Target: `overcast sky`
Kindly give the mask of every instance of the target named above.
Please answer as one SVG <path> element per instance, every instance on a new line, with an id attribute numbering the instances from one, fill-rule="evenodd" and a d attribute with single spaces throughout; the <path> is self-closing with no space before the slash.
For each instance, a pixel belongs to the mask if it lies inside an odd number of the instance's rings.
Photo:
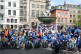
<path id="1" fill-rule="evenodd" d="M 65 0 L 51 0 L 51 6 L 55 6 L 60 4 L 61 5 L 62 3 L 63 5 Z M 66 0 L 66 3 L 74 4 L 78 4 L 76 5 L 81 4 L 81 0 Z"/>

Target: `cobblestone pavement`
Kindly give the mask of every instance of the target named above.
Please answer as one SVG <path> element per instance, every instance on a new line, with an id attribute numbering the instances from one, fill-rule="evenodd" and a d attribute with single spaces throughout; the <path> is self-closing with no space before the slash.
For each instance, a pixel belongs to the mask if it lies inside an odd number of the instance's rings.
<path id="1" fill-rule="evenodd" d="M 8 49 L 0 50 L 0 54 L 52 54 L 52 49 L 48 48 L 41 48 L 37 49 L 33 49 L 29 50 L 21 49 Z M 81 54 L 81 53 L 75 52 L 68 52 L 64 51 L 63 54 Z"/>

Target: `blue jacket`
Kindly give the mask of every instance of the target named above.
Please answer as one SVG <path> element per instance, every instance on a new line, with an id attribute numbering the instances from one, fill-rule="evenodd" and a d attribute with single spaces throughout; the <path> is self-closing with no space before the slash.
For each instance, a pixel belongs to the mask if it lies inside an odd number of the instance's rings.
<path id="1" fill-rule="evenodd" d="M 13 35 L 13 30 L 11 29 L 10 28 L 9 33 L 10 36 Z"/>
<path id="2" fill-rule="evenodd" d="M 60 40 L 55 40 L 53 43 L 53 45 L 57 45 L 60 46 Z"/>
<path id="3" fill-rule="evenodd" d="M 70 27 L 68 28 L 67 28 L 66 32 L 68 33 L 69 32 L 70 33 L 72 28 Z"/>
<path id="4" fill-rule="evenodd" d="M 59 37 L 60 42 L 61 41 L 63 40 L 63 36 L 61 34 Z"/>
<path id="5" fill-rule="evenodd" d="M 32 32 L 32 37 L 36 37 L 36 32 Z"/>
<path id="6" fill-rule="evenodd" d="M 42 36 L 41 39 L 42 41 L 47 40 L 47 37 L 46 36 Z"/>
<path id="7" fill-rule="evenodd" d="M 48 42 L 51 42 L 52 40 L 52 38 L 48 38 Z"/>
<path id="8" fill-rule="evenodd" d="M 63 32 L 59 32 L 59 36 L 64 34 L 63 33 Z"/>
<path id="9" fill-rule="evenodd" d="M 75 31 L 75 33 L 79 33 L 80 31 L 80 29 L 78 27 Z"/>
<path id="10" fill-rule="evenodd" d="M 77 46 L 80 46 L 81 42 L 81 39 L 79 37 L 76 43 Z"/>
<path id="11" fill-rule="evenodd" d="M 52 34 L 47 34 L 48 39 L 50 37 L 52 37 Z"/>
<path id="12" fill-rule="evenodd" d="M 25 42 L 26 42 L 26 35 L 23 35 L 22 37 L 22 41 Z"/>
<path id="13" fill-rule="evenodd" d="M 16 41 L 17 36 L 13 35 L 12 37 L 12 41 Z"/>
<path id="14" fill-rule="evenodd" d="M 22 37 L 19 37 L 18 40 L 18 42 L 22 42 L 23 41 Z"/>
<path id="15" fill-rule="evenodd" d="M 66 40 L 67 40 L 71 39 L 71 35 L 69 34 L 66 35 Z"/>

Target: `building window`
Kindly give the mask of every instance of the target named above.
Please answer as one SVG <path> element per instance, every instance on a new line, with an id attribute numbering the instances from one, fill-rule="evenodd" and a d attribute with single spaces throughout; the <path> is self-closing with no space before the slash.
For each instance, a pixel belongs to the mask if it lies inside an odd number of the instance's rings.
<path id="1" fill-rule="evenodd" d="M 8 6 L 11 7 L 11 2 L 8 2 Z"/>
<path id="2" fill-rule="evenodd" d="M 70 20 L 70 23 L 72 23 L 72 20 Z"/>
<path id="3" fill-rule="evenodd" d="M 67 23 L 67 18 L 65 18 L 65 22 Z"/>
<path id="4" fill-rule="evenodd" d="M 44 11 L 41 11 L 41 17 L 45 16 L 44 15 Z"/>
<path id="5" fill-rule="evenodd" d="M 20 17 L 20 21 L 23 21 L 23 17 Z"/>
<path id="6" fill-rule="evenodd" d="M 27 11 L 24 11 L 24 16 L 27 16 Z"/>
<path id="7" fill-rule="evenodd" d="M 39 4 L 38 5 L 37 3 L 36 8 L 39 8 Z"/>
<path id="8" fill-rule="evenodd" d="M 28 7 L 24 6 L 24 10 L 25 9 Z"/>
<path id="9" fill-rule="evenodd" d="M 70 18 L 72 18 L 72 15 L 70 15 Z"/>
<path id="10" fill-rule="evenodd" d="M 15 23 L 17 23 L 17 19 L 15 19 Z"/>
<path id="11" fill-rule="evenodd" d="M 36 17 L 39 17 L 39 10 L 36 10 Z"/>
<path id="12" fill-rule="evenodd" d="M 64 9 L 64 7 L 61 8 Z"/>
<path id="13" fill-rule="evenodd" d="M 65 19 L 63 17 L 63 23 L 65 23 Z"/>
<path id="14" fill-rule="evenodd" d="M 26 18 L 22 19 L 26 22 Z"/>
<path id="15" fill-rule="evenodd" d="M 0 14 L 0 19 L 3 20 L 3 14 Z"/>
<path id="16" fill-rule="evenodd" d="M 11 10 L 8 10 L 8 15 L 11 15 Z"/>
<path id="17" fill-rule="evenodd" d="M 60 22 L 60 18 L 58 18 L 58 22 Z"/>
<path id="18" fill-rule="evenodd" d="M 13 5 L 13 7 L 16 7 L 16 2 L 14 2 Z"/>
<path id="19" fill-rule="evenodd" d="M 3 5 L 0 5 L 0 9 L 3 9 Z"/>
<path id="20" fill-rule="evenodd" d="M 70 10 L 70 13 L 72 13 L 72 10 Z"/>
<path id="21" fill-rule="evenodd" d="M 61 22 L 63 22 L 64 17 L 63 19 L 62 17 Z"/>
<path id="22" fill-rule="evenodd" d="M 15 28 L 17 28 L 17 25 L 14 25 Z"/>
<path id="23" fill-rule="evenodd" d="M 63 7 L 60 7 L 60 9 L 63 9 Z"/>
<path id="24" fill-rule="evenodd" d="M 60 16 L 60 12 L 58 12 L 58 16 Z"/>
<path id="25" fill-rule="evenodd" d="M 44 5 L 41 5 L 42 10 L 44 7 Z"/>
<path id="26" fill-rule="evenodd" d="M 32 8 L 35 8 L 35 4 L 32 4 Z"/>
<path id="27" fill-rule="evenodd" d="M 23 6 L 20 6 L 20 8 L 23 8 Z"/>
<path id="28" fill-rule="evenodd" d="M 64 16 L 64 12 L 62 12 L 61 15 Z"/>
<path id="29" fill-rule="evenodd" d="M 14 23 L 14 19 L 11 19 L 11 23 Z"/>
<path id="30" fill-rule="evenodd" d="M 25 2 L 22 4 L 26 4 L 26 2 Z"/>
<path id="31" fill-rule="evenodd" d="M 72 12 L 75 13 L 75 11 Z"/>
<path id="32" fill-rule="evenodd" d="M 66 9 L 68 9 L 67 6 Z"/>
<path id="33" fill-rule="evenodd" d="M 75 18 L 75 15 L 73 15 L 73 18 Z"/>
<path id="34" fill-rule="evenodd" d="M 7 23 L 10 23 L 10 19 L 7 19 Z"/>
<path id="35" fill-rule="evenodd" d="M 13 15 L 16 15 L 16 10 L 13 10 Z"/>
<path id="36" fill-rule="evenodd" d="M 35 17 L 35 10 L 32 10 L 32 15 L 31 13 L 32 17 Z"/>
<path id="37" fill-rule="evenodd" d="M 23 16 L 23 13 L 25 12 L 21 11 L 20 12 L 20 16 Z"/>

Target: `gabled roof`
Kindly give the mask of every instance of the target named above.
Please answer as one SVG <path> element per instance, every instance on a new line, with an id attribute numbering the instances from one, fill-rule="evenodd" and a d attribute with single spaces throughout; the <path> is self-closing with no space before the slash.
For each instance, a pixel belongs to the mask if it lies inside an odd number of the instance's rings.
<path id="1" fill-rule="evenodd" d="M 69 11 L 70 10 L 60 9 L 54 9 L 50 10 L 50 13 L 52 11 L 59 10 Z"/>

